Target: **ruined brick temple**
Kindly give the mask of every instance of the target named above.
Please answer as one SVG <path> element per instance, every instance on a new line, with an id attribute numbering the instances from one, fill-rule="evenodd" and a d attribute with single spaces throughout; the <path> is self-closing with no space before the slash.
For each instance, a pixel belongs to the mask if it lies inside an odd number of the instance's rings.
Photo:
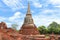
<path id="1" fill-rule="evenodd" d="M 1 22 L 0 25 L 0 40 L 60 40 L 60 37 L 59 36 L 55 36 L 54 34 L 49 35 L 48 39 L 47 37 L 46 39 L 45 35 L 41 35 L 37 29 L 36 25 L 34 23 L 31 12 L 30 8 L 30 4 L 28 4 L 28 9 L 26 15 L 25 19 L 24 17 L 24 22 L 20 30 L 19 31 L 18 33 L 16 30 L 15 30 L 11 28 L 7 28 L 7 26 L 5 22 Z"/>

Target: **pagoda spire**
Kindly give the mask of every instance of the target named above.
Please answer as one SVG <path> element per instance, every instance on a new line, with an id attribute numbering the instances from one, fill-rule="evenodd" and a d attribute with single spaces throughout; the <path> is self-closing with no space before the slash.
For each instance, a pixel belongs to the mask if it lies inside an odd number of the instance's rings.
<path id="1" fill-rule="evenodd" d="M 33 24 L 34 23 L 33 20 L 30 9 L 30 4 L 28 2 L 28 7 L 25 19 L 24 20 L 24 24 Z"/>
<path id="2" fill-rule="evenodd" d="M 27 14 L 31 14 L 30 7 L 30 3 L 28 3 L 28 5 Z"/>

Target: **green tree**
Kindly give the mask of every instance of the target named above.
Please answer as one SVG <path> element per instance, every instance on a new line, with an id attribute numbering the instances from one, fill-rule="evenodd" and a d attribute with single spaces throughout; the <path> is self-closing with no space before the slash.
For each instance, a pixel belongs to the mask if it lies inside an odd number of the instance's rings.
<path id="1" fill-rule="evenodd" d="M 48 33 L 52 34 L 50 33 L 54 32 L 56 34 L 58 34 L 59 33 L 60 25 L 55 22 L 52 22 L 48 27 Z"/>
<path id="2" fill-rule="evenodd" d="M 10 25 L 13 27 L 11 28 L 17 30 L 18 26 L 19 25 L 15 23 L 15 24 Z"/>
<path id="3" fill-rule="evenodd" d="M 42 34 L 46 34 L 47 32 L 47 30 L 45 26 L 39 26 L 38 29 L 41 35 Z"/>

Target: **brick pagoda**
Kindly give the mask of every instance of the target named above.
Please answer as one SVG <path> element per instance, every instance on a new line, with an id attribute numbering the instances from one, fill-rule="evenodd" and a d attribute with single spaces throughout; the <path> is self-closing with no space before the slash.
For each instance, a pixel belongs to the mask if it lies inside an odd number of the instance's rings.
<path id="1" fill-rule="evenodd" d="M 26 16 L 24 20 L 24 22 L 22 26 L 20 31 L 19 32 L 20 34 L 27 35 L 38 35 L 39 33 L 33 21 L 33 20 L 30 9 L 30 4 L 28 2 L 28 8 Z"/>

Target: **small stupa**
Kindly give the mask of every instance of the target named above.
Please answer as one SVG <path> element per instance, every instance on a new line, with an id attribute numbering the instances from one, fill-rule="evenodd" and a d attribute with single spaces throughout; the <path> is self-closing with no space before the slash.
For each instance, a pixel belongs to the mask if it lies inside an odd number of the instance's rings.
<path id="1" fill-rule="evenodd" d="M 37 28 L 34 23 L 32 16 L 30 9 L 30 4 L 28 2 L 28 7 L 26 16 L 24 20 L 24 22 L 19 32 L 20 34 L 27 35 L 38 35 L 39 34 L 39 30 L 38 32 Z"/>

